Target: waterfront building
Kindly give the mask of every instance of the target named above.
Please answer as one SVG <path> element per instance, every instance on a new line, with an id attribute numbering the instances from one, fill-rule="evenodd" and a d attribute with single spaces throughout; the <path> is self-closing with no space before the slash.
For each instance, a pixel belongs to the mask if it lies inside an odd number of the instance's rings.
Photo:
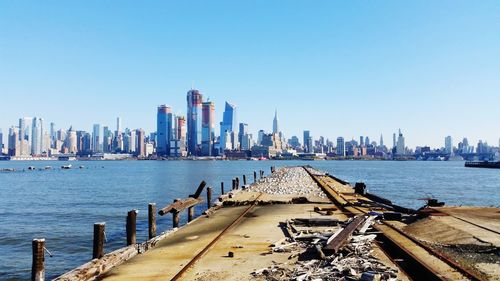
<path id="1" fill-rule="evenodd" d="M 273 121 L 273 133 L 275 134 L 279 134 L 280 131 L 279 130 L 278 120 L 277 109 L 275 111 L 275 115 Z"/>
<path id="2" fill-rule="evenodd" d="M 291 147 L 295 149 L 300 147 L 301 145 L 299 141 L 299 138 L 297 136 L 293 136 L 289 139 L 288 143 Z"/>
<path id="3" fill-rule="evenodd" d="M 365 140 L 364 142 L 365 146 L 369 146 L 370 144 L 370 140 L 368 136 L 367 137 L 366 135 Z"/>
<path id="4" fill-rule="evenodd" d="M 202 133 L 201 154 L 204 156 L 213 156 L 213 147 L 215 135 L 215 103 L 210 101 L 202 102 Z"/>
<path id="5" fill-rule="evenodd" d="M 34 117 L 32 121 L 31 146 L 31 154 L 34 155 L 41 155 L 40 138 L 41 138 L 39 120 L 37 117 Z"/>
<path id="6" fill-rule="evenodd" d="M 0 131 L 0 155 L 4 154 L 3 135 L 1 128 Z"/>
<path id="7" fill-rule="evenodd" d="M 136 156 L 141 157 L 142 157 L 146 156 L 145 137 L 145 133 L 143 129 L 138 129 L 136 130 L 137 140 L 137 145 Z"/>
<path id="8" fill-rule="evenodd" d="M 445 136 L 445 152 L 446 154 L 450 154 L 450 156 L 453 152 L 452 136 L 451 138 L 451 136 L 447 136 L 446 138 Z"/>
<path id="9" fill-rule="evenodd" d="M 380 147 L 383 147 L 384 145 L 383 139 L 383 135 L 381 133 L 380 138 Z"/>
<path id="10" fill-rule="evenodd" d="M 397 155 L 405 155 L 405 139 L 402 133 L 401 134 L 401 129 L 399 129 L 398 137 L 397 141 L 396 152 Z"/>
<path id="11" fill-rule="evenodd" d="M 129 136 L 129 141 L 128 146 L 129 144 L 128 151 L 128 152 L 134 155 L 137 149 L 137 137 L 136 132 L 135 130 L 131 130 Z"/>
<path id="12" fill-rule="evenodd" d="M 312 145 L 310 145 L 309 140 L 310 139 L 312 139 L 310 135 L 310 131 L 309 130 L 305 130 L 304 132 L 303 130 L 303 138 L 304 148 L 304 152 L 309 153 L 313 152 L 312 151 Z"/>
<path id="13" fill-rule="evenodd" d="M 101 148 L 102 146 L 101 136 L 102 138 L 101 131 L 101 125 L 99 124 L 95 124 L 93 125 L 92 144 L 92 150 L 95 154 L 96 153 L 102 152 Z M 60 139 L 62 138 L 58 137 L 59 140 L 62 140 Z"/>
<path id="14" fill-rule="evenodd" d="M 159 156 L 170 156 L 170 142 L 173 136 L 172 133 L 173 117 L 171 107 L 166 105 L 162 105 L 157 108 L 157 124 L 156 147 L 156 154 Z"/>
<path id="15" fill-rule="evenodd" d="M 64 153 L 76 154 L 78 152 L 77 147 L 77 136 L 76 131 L 73 130 L 71 126 L 67 133 L 67 136 L 66 141 L 64 145 L 64 150 L 63 148 Z"/>
<path id="16" fill-rule="evenodd" d="M 360 136 L 360 146 L 364 146 L 365 145 L 364 141 L 364 137 L 362 136 Z"/>
<path id="17" fill-rule="evenodd" d="M 177 116 L 176 118 L 177 130 L 177 134 L 176 138 L 182 140 L 185 144 L 186 140 L 186 120 L 184 116 Z"/>
<path id="18" fill-rule="evenodd" d="M 8 155 L 11 156 L 20 156 L 19 145 L 20 142 L 19 137 L 19 129 L 16 127 L 12 126 L 9 130 L 8 141 Z"/>
<path id="19" fill-rule="evenodd" d="M 345 145 L 344 138 L 342 137 L 338 137 L 337 139 L 336 154 L 343 157 L 345 156 Z"/>
<path id="20" fill-rule="evenodd" d="M 188 154 L 195 155 L 199 154 L 199 148 L 201 144 L 202 135 L 202 120 L 201 116 L 202 104 L 202 94 L 197 90 L 191 89 L 187 94 L 187 148 Z"/>
<path id="21" fill-rule="evenodd" d="M 225 104 L 225 109 L 223 115 L 223 120 L 220 124 L 220 128 L 221 132 L 220 135 L 221 151 L 222 155 L 228 146 L 227 144 L 229 140 L 232 143 L 229 145 L 230 149 L 232 149 L 239 146 L 233 142 L 237 142 L 237 137 L 236 139 L 228 140 L 226 136 L 231 136 L 232 133 L 236 133 L 237 128 L 236 111 L 236 106 L 227 102 Z"/>

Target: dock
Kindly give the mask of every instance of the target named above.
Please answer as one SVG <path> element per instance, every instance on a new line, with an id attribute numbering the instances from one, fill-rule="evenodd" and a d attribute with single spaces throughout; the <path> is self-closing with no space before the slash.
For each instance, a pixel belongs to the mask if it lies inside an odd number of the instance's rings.
<path id="1" fill-rule="evenodd" d="M 258 178 L 255 171 L 252 183 L 245 178 L 240 186 L 240 179 L 233 180 L 231 188 L 216 200 L 211 200 L 211 189 L 207 190 L 208 209 L 201 217 L 193 218 L 184 226 L 177 225 L 170 231 L 157 235 L 150 231 L 150 240 L 142 243 L 135 242 L 133 214 L 127 229 L 129 246 L 105 255 L 97 242 L 97 253 L 94 260 L 55 279 L 60 280 L 500 280 L 500 208 L 437 206 L 431 199 L 423 209 L 414 210 L 393 204 L 390 200 L 369 193 L 364 183 L 351 184 L 310 166 L 296 167 L 271 168 L 271 173 L 265 177 L 261 170 Z M 175 217 L 185 209 L 191 214 L 193 206 L 201 201 L 203 182 L 190 198 L 177 200 L 161 210 Z M 150 226 L 156 218 L 150 215 Z"/>

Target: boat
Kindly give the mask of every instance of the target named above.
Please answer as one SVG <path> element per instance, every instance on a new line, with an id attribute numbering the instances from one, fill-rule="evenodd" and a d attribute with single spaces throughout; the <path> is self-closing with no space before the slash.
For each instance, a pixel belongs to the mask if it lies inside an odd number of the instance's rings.
<path id="1" fill-rule="evenodd" d="M 465 167 L 480 168 L 500 168 L 500 161 L 492 162 L 494 161 L 469 161 L 465 162 Z"/>
<path id="2" fill-rule="evenodd" d="M 69 165 L 65 165 L 61 166 L 61 169 L 71 169 L 72 165 L 70 163 Z"/>

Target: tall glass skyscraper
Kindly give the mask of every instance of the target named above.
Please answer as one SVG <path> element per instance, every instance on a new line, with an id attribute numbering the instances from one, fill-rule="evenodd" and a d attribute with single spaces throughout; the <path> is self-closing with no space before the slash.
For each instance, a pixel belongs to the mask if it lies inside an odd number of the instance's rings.
<path id="1" fill-rule="evenodd" d="M 195 155 L 199 154 L 199 148 L 201 144 L 202 134 L 202 127 L 201 129 L 202 122 L 201 118 L 202 98 L 202 94 L 197 90 L 191 89 L 187 94 L 187 144 L 188 154 Z"/>
<path id="2" fill-rule="evenodd" d="M 157 155 L 162 156 L 170 156 L 170 142 L 172 139 L 172 127 L 173 117 L 171 107 L 166 105 L 162 105 L 158 107 L 157 116 L 157 142 L 156 151 Z"/>
<path id="3" fill-rule="evenodd" d="M 201 152 L 203 156 L 213 156 L 213 143 L 215 135 L 214 131 L 215 127 L 215 106 L 214 102 L 208 101 L 202 103 L 202 141 Z"/>
<path id="4" fill-rule="evenodd" d="M 226 102 L 225 105 L 225 110 L 223 114 L 223 120 L 220 124 L 221 133 L 220 136 L 220 143 L 221 153 L 227 149 L 233 149 L 239 145 L 232 143 L 232 147 L 228 147 L 227 142 L 228 144 L 226 132 L 230 134 L 232 133 L 237 134 L 237 127 L 236 110 L 236 106 Z"/>
<path id="5" fill-rule="evenodd" d="M 102 151 L 101 148 L 102 144 L 101 137 L 101 125 L 99 124 L 95 124 L 93 125 L 92 144 L 92 150 L 94 153 L 98 153 Z"/>

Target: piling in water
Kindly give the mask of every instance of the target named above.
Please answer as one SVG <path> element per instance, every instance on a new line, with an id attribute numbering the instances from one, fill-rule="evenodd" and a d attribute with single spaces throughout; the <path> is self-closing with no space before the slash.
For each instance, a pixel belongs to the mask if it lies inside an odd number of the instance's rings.
<path id="1" fill-rule="evenodd" d="M 137 210 L 132 210 L 128 212 L 126 224 L 127 243 L 127 247 L 131 245 L 136 244 L 136 224 L 137 214 Z"/>
<path id="2" fill-rule="evenodd" d="M 94 224 L 93 245 L 93 259 L 99 259 L 103 257 L 104 256 L 105 228 L 105 223 L 103 222 L 99 222 L 101 223 L 96 223 Z"/>
<path id="3" fill-rule="evenodd" d="M 33 239 L 32 244 L 32 264 L 31 281 L 44 281 L 45 277 L 45 270 L 44 266 L 45 264 L 44 252 L 45 244 L 45 239 Z"/>
<path id="4" fill-rule="evenodd" d="M 149 235 L 149 239 L 155 238 L 157 234 L 156 219 L 156 204 L 154 203 L 149 203 L 148 206 L 148 219 Z"/>

